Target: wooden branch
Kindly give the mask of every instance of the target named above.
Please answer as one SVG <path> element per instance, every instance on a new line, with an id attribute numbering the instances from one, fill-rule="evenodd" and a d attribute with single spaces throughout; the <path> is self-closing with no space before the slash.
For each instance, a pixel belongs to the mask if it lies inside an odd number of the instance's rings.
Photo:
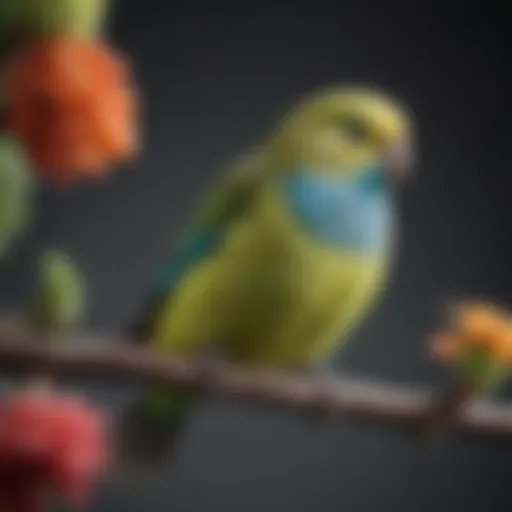
<path id="1" fill-rule="evenodd" d="M 0 329 L 0 369 L 15 369 L 25 371 L 46 371 L 55 376 L 74 376 L 100 377 L 133 382 L 178 386 L 202 391 L 207 394 L 238 401 L 278 407 L 304 413 L 322 409 L 339 418 L 394 425 L 419 435 L 432 418 L 432 413 L 439 408 L 436 394 L 424 388 L 414 388 L 404 385 L 393 385 L 377 381 L 344 377 L 332 385 L 332 392 L 326 395 L 324 387 L 314 378 L 275 372 L 252 371 L 224 364 L 212 365 L 208 373 L 199 361 L 167 357 L 108 338 L 94 337 L 74 338 L 66 342 L 47 344 L 29 334 Z M 460 414 L 454 427 L 465 432 L 496 438 L 512 438 L 512 406 L 483 400 L 472 400 Z"/>
<path id="2" fill-rule="evenodd" d="M 479 393 L 479 387 L 474 383 L 459 379 L 453 382 L 439 393 L 437 397 L 432 400 L 433 405 L 428 411 L 424 422 L 421 428 L 421 434 L 422 438 L 429 442 L 438 440 L 448 433 L 456 424 L 464 412 L 464 410 L 470 406 L 473 400 Z"/>

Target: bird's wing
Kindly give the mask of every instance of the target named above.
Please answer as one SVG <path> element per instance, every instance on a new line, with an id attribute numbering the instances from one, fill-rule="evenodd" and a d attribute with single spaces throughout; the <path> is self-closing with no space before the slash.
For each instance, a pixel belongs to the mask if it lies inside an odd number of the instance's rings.
<path id="1" fill-rule="evenodd" d="M 258 152 L 244 156 L 235 162 L 224 175 L 208 192 L 200 204 L 197 213 L 185 235 L 172 250 L 170 256 L 159 271 L 150 291 L 150 296 L 138 319 L 127 332 L 130 337 L 141 341 L 147 337 L 163 301 L 168 299 L 173 290 L 185 274 L 197 264 L 214 253 L 232 224 L 242 217 L 250 207 L 261 182 L 263 173 L 262 157 Z"/>

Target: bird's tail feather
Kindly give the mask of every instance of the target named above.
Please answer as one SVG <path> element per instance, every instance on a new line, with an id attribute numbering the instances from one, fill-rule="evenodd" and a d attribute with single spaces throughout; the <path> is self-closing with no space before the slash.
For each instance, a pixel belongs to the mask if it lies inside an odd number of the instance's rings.
<path id="1" fill-rule="evenodd" d="M 185 390 L 172 388 L 164 390 L 154 390 L 146 397 L 139 401 L 130 408 L 121 419 L 119 437 L 119 458 L 123 469 L 149 471 L 159 468 L 172 453 L 186 425 L 189 415 L 189 411 L 194 400 L 193 394 Z"/>

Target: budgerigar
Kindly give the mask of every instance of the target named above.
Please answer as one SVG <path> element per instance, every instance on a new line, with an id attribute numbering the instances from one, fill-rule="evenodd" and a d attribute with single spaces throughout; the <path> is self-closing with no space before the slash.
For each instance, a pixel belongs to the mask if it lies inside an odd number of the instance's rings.
<path id="1" fill-rule="evenodd" d="M 395 100 L 381 92 L 365 87 L 335 87 L 308 95 L 287 115 L 261 146 L 239 159 L 207 195 L 190 227 L 161 271 L 144 312 L 132 333 L 145 340 L 158 352 L 194 357 L 214 347 L 228 361 L 241 365 L 298 371 L 312 367 L 328 358 L 369 311 L 385 282 L 395 238 L 393 183 L 409 170 L 412 151 L 412 124 L 407 111 Z M 184 426 L 194 395 L 178 389 L 152 390 L 125 418 L 125 457 L 152 465 L 167 454 L 180 428 Z"/>

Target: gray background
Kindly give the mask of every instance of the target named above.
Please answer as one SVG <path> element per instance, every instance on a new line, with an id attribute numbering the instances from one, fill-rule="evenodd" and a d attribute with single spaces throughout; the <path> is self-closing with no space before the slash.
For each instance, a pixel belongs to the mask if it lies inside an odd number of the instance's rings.
<path id="1" fill-rule="evenodd" d="M 425 334 L 435 325 L 445 300 L 468 294 L 489 296 L 512 304 L 510 184 L 509 120 L 506 113 L 504 16 L 493 2 L 431 2 L 413 6 L 413 2 L 292 2 L 270 7 L 263 2 L 165 2 L 161 0 L 124 0 L 118 3 L 112 21 L 111 38 L 131 57 L 144 98 L 145 150 L 137 165 L 116 174 L 106 186 L 88 186 L 68 192 L 43 191 L 33 232 L 0 271 L 2 301 L 19 302 L 29 291 L 38 250 L 54 245 L 78 257 L 90 282 L 93 299 L 89 317 L 91 328 L 115 330 L 125 325 L 143 301 L 146 284 L 166 245 L 186 218 L 196 196 L 226 159 L 260 139 L 285 108 L 304 92 L 327 83 L 349 80 L 367 81 L 387 87 L 410 103 L 419 118 L 422 159 L 418 175 L 400 199 L 402 234 L 397 271 L 384 301 L 335 365 L 340 369 L 415 383 L 441 382 L 447 375 L 425 358 Z M 188 511 L 221 510 L 225 512 L 371 512 L 380 510 L 422 512 L 435 510 L 483 512 L 507 510 L 512 504 L 510 480 L 512 456 L 509 444 L 457 439 L 428 453 L 394 431 L 370 426 L 342 424 L 311 425 L 289 414 L 209 403 L 199 410 L 185 445 L 161 482 L 151 489 L 140 490 L 114 485 L 100 492 L 93 511 Z M 97 399 L 116 408 L 125 391 L 98 383 L 88 387 Z"/>

